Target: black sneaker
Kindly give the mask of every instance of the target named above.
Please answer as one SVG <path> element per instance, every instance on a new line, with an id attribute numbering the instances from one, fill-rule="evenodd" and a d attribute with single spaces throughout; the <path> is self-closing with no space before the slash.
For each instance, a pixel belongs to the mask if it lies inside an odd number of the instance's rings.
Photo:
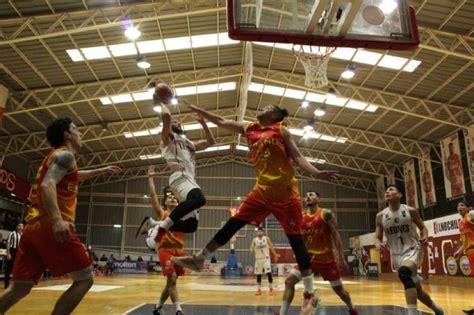
<path id="1" fill-rule="evenodd" d="M 474 315 L 474 308 L 467 310 L 463 310 L 464 313 L 470 315 Z"/>
<path id="2" fill-rule="evenodd" d="M 179 311 L 176 311 L 176 315 L 184 315 L 184 314 L 181 310 L 177 310 Z"/>
<path id="3" fill-rule="evenodd" d="M 153 313 L 151 314 L 156 315 L 164 315 L 164 313 L 163 308 L 159 307 L 161 308 L 156 308 L 156 305 L 153 310 Z"/>
<path id="4" fill-rule="evenodd" d="M 147 234 L 149 229 L 151 226 L 150 217 L 146 216 L 142 221 L 136 233 L 135 238 L 138 238 L 139 235 L 145 235 Z"/>

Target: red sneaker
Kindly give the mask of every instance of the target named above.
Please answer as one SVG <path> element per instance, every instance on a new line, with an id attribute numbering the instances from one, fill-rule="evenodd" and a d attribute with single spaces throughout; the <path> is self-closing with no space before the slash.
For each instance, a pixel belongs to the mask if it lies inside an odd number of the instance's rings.
<path id="1" fill-rule="evenodd" d="M 261 296 L 262 294 L 262 293 L 261 289 L 258 289 L 255 295 L 257 296 Z"/>
<path id="2" fill-rule="evenodd" d="M 274 295 L 274 290 L 275 289 L 271 288 L 269 290 L 269 295 L 272 296 Z"/>
<path id="3" fill-rule="evenodd" d="M 171 259 L 174 263 L 180 266 L 184 267 L 193 271 L 198 272 L 202 271 L 204 263 L 204 259 L 197 259 L 195 255 L 192 256 L 176 257 L 174 257 Z"/>
<path id="4" fill-rule="evenodd" d="M 359 315 L 359 312 L 354 308 L 350 310 L 349 309 L 349 314 L 352 315 Z"/>
<path id="5" fill-rule="evenodd" d="M 167 231 L 164 229 L 160 227 L 158 230 L 158 232 L 155 238 L 155 242 L 158 244 L 160 244 L 160 243 Z"/>

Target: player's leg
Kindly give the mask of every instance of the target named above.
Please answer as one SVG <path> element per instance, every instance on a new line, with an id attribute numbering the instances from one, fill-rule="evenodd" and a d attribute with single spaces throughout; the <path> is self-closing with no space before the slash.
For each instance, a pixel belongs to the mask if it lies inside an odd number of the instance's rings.
<path id="1" fill-rule="evenodd" d="M 171 300 L 175 306 L 177 314 L 180 310 L 182 313 L 181 303 L 179 300 L 179 296 L 177 288 L 177 277 L 176 273 L 173 273 L 167 276 L 167 286 L 169 291 L 169 295 L 171 299 Z"/>
<path id="2" fill-rule="evenodd" d="M 273 287 L 273 279 L 272 274 L 271 272 L 267 272 L 266 274 L 268 279 L 269 287 L 269 294 L 272 295 L 274 294 Z"/>
<path id="3" fill-rule="evenodd" d="M 166 230 L 170 229 L 173 224 L 193 211 L 196 210 L 205 205 L 206 201 L 205 197 L 200 188 L 194 180 L 186 177 L 182 176 L 177 179 L 173 180 L 170 184 L 170 188 L 176 196 L 180 202 L 178 206 L 173 210 L 169 217 L 160 223 L 160 230 Z"/>
<path id="4" fill-rule="evenodd" d="M 300 271 L 296 269 L 292 269 L 290 273 L 285 280 L 285 290 L 283 294 L 282 303 L 280 310 L 280 315 L 287 315 L 292 301 L 294 298 L 295 290 L 295 286 L 300 280 L 301 282 L 301 275 Z"/>
<path id="5" fill-rule="evenodd" d="M 305 245 L 301 234 L 302 228 L 302 208 L 299 197 L 288 200 L 285 205 L 281 205 L 277 207 L 272 207 L 272 212 L 283 228 L 295 256 L 301 275 L 305 290 L 305 296 L 309 298 L 314 294 L 313 275 L 311 268 L 311 260 Z"/>
<path id="6" fill-rule="evenodd" d="M 349 292 L 345 290 L 342 284 L 342 282 L 340 279 L 335 281 L 330 281 L 330 285 L 331 285 L 334 291 L 341 299 L 346 305 L 348 308 L 351 315 L 355 315 L 359 314 L 357 310 L 354 308 Z"/>
<path id="7" fill-rule="evenodd" d="M 248 222 L 237 219 L 233 217 L 229 219 L 225 225 L 217 232 L 213 238 L 203 249 L 199 250 L 196 254 L 192 256 L 179 257 L 175 257 L 171 260 L 178 265 L 192 270 L 197 272 L 201 271 L 204 263 L 204 260 L 208 258 L 218 249 L 227 243 L 232 237 L 235 233 L 247 224 Z"/>
<path id="8" fill-rule="evenodd" d="M 418 280 L 417 282 L 416 280 L 416 287 L 418 300 L 420 301 L 429 308 L 434 311 L 435 315 L 443 315 L 444 313 L 443 309 L 440 308 L 431 298 L 429 294 L 425 291 L 423 289 L 421 285 Z"/>
<path id="9" fill-rule="evenodd" d="M 265 203 L 254 196 L 252 191 L 246 198 L 240 207 L 238 212 L 234 217 L 230 218 L 224 226 L 218 231 L 210 242 L 202 249 L 192 256 L 182 257 L 176 257 L 172 259 L 177 265 L 182 266 L 195 271 L 201 271 L 205 259 L 209 257 L 219 248 L 226 244 L 232 237 L 238 231 L 243 227 L 250 222 L 257 224 L 263 221 L 270 212 Z"/>
<path id="10" fill-rule="evenodd" d="M 417 304 L 417 300 L 418 298 L 417 293 L 416 284 L 413 279 L 416 276 L 417 268 L 416 264 L 413 262 L 408 260 L 404 260 L 400 265 L 398 269 L 398 275 L 400 280 L 404 286 L 405 297 L 407 305 L 408 311 L 408 315 L 418 315 Z"/>
<path id="11" fill-rule="evenodd" d="M 0 314 L 3 314 L 19 301 L 30 293 L 33 286 L 37 283 L 45 269 L 45 267 L 40 256 L 35 249 L 34 244 L 31 244 L 31 239 L 35 237 L 35 231 L 28 225 L 27 225 L 20 241 L 14 266 L 13 267 L 13 274 L 12 281 L 9 287 L 0 294 Z"/>
<path id="12" fill-rule="evenodd" d="M 90 266 L 82 270 L 70 273 L 70 276 L 73 281 L 72 285 L 61 296 L 57 302 L 52 313 L 53 314 L 70 314 L 77 306 L 81 301 L 85 295 L 93 285 L 93 277 L 92 273 L 91 266 Z"/>
<path id="13" fill-rule="evenodd" d="M 30 292 L 34 284 L 34 281 L 12 281 L 11 285 L 5 290 L 0 294 L 0 314 L 3 314 L 19 301 L 23 298 L 27 296 Z"/>
<path id="14" fill-rule="evenodd" d="M 256 295 L 258 296 L 262 295 L 261 288 L 262 274 L 260 269 L 259 274 L 258 272 L 256 276 L 257 278 L 257 290 Z"/>

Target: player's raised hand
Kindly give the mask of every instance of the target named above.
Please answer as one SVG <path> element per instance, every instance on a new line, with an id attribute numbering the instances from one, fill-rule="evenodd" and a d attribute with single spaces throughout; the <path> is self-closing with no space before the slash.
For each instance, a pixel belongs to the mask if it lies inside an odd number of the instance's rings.
<path id="1" fill-rule="evenodd" d="M 320 179 L 331 181 L 333 181 L 337 179 L 337 176 L 338 172 L 336 171 L 327 171 L 323 170 L 318 174 L 317 178 Z"/>
<path id="2" fill-rule="evenodd" d="M 191 103 L 186 100 L 181 101 L 183 102 L 185 106 L 189 108 L 190 110 L 195 111 L 195 108 L 197 108 L 197 106 Z"/>
<path id="3" fill-rule="evenodd" d="M 202 125 L 206 124 L 205 123 L 205 121 L 204 117 L 201 116 L 203 115 L 198 114 L 195 116 L 196 121 L 200 123 Z"/>
<path id="4" fill-rule="evenodd" d="M 108 166 L 103 168 L 103 172 L 107 173 L 111 173 L 116 174 L 122 171 L 122 169 L 120 167 L 112 165 L 113 166 Z"/>
<path id="5" fill-rule="evenodd" d="M 155 167 L 152 165 L 151 164 L 148 168 L 147 176 L 148 175 L 150 177 L 154 176 L 156 174 L 155 171 Z"/>

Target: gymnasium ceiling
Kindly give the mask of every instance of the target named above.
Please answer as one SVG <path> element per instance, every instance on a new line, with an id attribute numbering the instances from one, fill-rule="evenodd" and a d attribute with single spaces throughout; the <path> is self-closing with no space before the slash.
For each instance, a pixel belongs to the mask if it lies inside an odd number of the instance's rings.
<path id="1" fill-rule="evenodd" d="M 286 94 L 312 93 L 314 99 L 306 109 L 301 108 L 301 99 L 249 91 L 246 107 L 241 106 L 239 89 L 246 81 L 243 77 L 247 53 L 243 42 L 203 45 L 203 40 L 193 42 L 193 48 L 173 47 L 173 38 L 222 33 L 227 31 L 225 1 L 189 1 L 181 0 L 159 1 L 71 1 L 39 0 L 35 1 L 1 1 L 0 9 L 0 82 L 10 89 L 3 127 L 0 131 L 0 154 L 7 159 L 22 159 L 34 168 L 49 149 L 43 135 L 48 122 L 55 117 L 70 116 L 81 128 L 84 134 L 84 147 L 79 162 L 84 167 L 116 164 L 128 169 L 121 177 L 100 178 L 98 182 L 116 181 L 125 177 L 144 176 L 147 164 L 163 164 L 163 159 L 140 159 L 159 153 L 157 136 L 128 137 L 124 134 L 157 128 L 160 122 L 149 100 L 140 101 L 137 93 L 145 92 L 156 82 L 171 82 L 177 88 L 219 84 L 230 86 L 230 90 L 181 96 L 189 101 L 232 119 L 254 120 L 256 111 L 268 103 L 277 103 L 290 111 L 289 125 L 302 130 L 320 104 L 318 98 L 334 87 L 338 98 L 352 100 L 354 107 L 376 105 L 370 111 L 350 108 L 348 100 L 344 107 L 326 104 L 326 115 L 315 120 L 314 131 L 322 136 L 317 139 L 296 139 L 304 155 L 324 162 L 316 167 L 337 170 L 341 173 L 339 184 L 372 191 L 375 177 L 389 174 L 407 160 L 418 157 L 426 150 L 430 150 L 435 163 L 440 163 L 439 140 L 473 123 L 474 31 L 474 4 L 469 1 L 414 0 L 409 3 L 416 7 L 421 43 L 415 51 L 376 51 L 384 57 L 388 55 L 421 62 L 413 72 L 389 69 L 378 64 L 372 65 L 354 62 L 357 68 L 355 77 L 348 81 L 339 77 L 350 61 L 331 57 L 328 68 L 329 86 L 319 90 L 309 90 L 304 84 L 304 70 L 289 50 L 254 44 L 252 49 L 253 61 L 252 87 L 276 91 L 274 87 L 283 88 Z M 169 38 L 168 46 L 157 52 L 143 53 L 152 66 L 147 71 L 136 67 L 136 55 L 117 56 L 111 45 L 132 43 L 123 33 L 128 20 L 142 32 L 137 42 Z M 198 165 L 210 165 L 232 161 L 248 165 L 247 152 L 236 149 L 238 144 L 246 145 L 244 140 L 222 129 L 212 128 L 219 146 L 230 145 L 229 150 L 198 153 Z M 103 46 L 110 58 L 73 61 L 66 50 Z M 184 125 L 194 123 L 192 114 L 182 105 L 172 111 Z M 186 132 L 189 139 L 202 138 L 200 130 Z M 83 51 L 73 58 L 87 59 L 88 55 Z M 102 105 L 113 100 L 115 105 Z"/>

